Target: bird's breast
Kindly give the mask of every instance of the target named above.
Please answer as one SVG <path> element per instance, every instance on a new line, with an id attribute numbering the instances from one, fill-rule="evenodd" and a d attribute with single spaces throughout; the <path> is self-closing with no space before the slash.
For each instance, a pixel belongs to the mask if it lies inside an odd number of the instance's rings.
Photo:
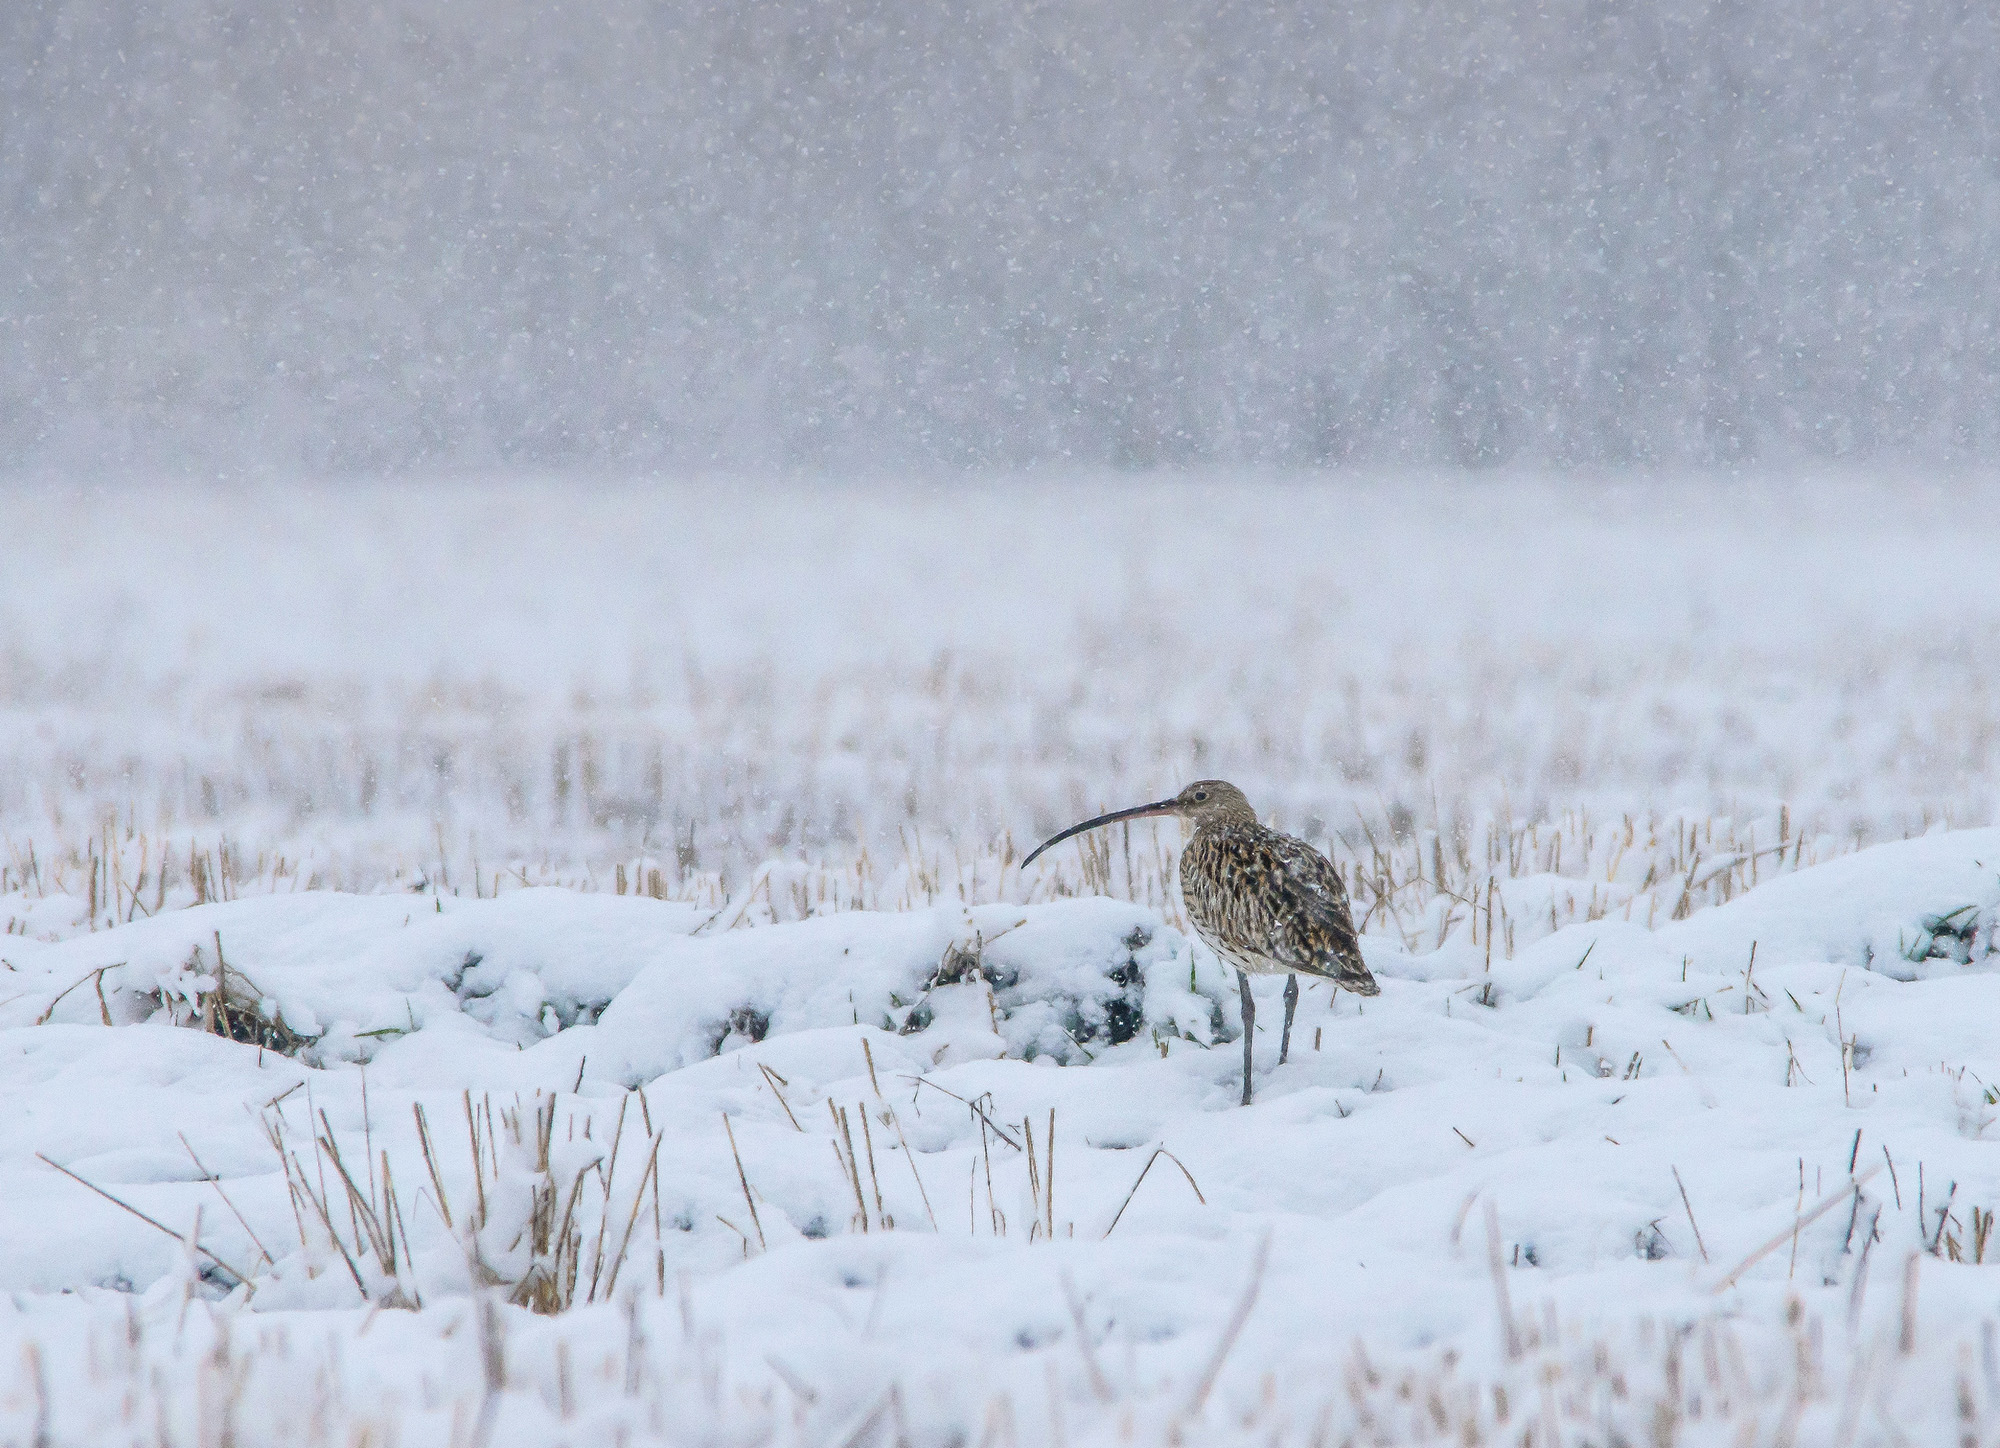
<path id="1" fill-rule="evenodd" d="M 1205 945 L 1230 966 L 1250 974 L 1281 974 L 1287 972 L 1287 967 L 1267 956 L 1244 947 L 1243 943 L 1226 935 L 1212 932 L 1195 920 L 1195 932 Z"/>
<path id="2" fill-rule="evenodd" d="M 1183 899 L 1196 934 L 1215 953 L 1234 967 L 1250 973 L 1281 973 L 1288 968 L 1267 954 L 1270 937 L 1270 903 L 1259 886 L 1255 864 L 1242 849 L 1231 849 L 1228 841 L 1203 831 L 1192 840 L 1182 856 L 1181 875 Z"/>
<path id="3" fill-rule="evenodd" d="M 1267 933 L 1259 929 L 1255 910 L 1245 910 L 1249 901 L 1209 870 L 1188 870 L 1188 856 L 1182 856 L 1180 895 L 1188 907 L 1188 920 L 1201 942 L 1237 969 L 1263 975 L 1283 968 L 1263 952 Z"/>

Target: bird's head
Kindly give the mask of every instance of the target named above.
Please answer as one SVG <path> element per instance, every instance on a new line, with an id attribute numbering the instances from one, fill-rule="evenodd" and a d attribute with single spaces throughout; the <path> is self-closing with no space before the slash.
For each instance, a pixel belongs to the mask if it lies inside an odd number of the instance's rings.
<path id="1" fill-rule="evenodd" d="M 1202 780 L 1190 784 L 1171 798 L 1094 817 L 1068 828 L 1041 844 L 1022 861 L 1023 868 L 1054 845 L 1083 832 L 1115 822 L 1143 817 L 1175 816 L 1191 821 L 1197 829 L 1222 824 L 1256 823 L 1256 815 L 1243 793 L 1232 784 L 1219 780 Z"/>

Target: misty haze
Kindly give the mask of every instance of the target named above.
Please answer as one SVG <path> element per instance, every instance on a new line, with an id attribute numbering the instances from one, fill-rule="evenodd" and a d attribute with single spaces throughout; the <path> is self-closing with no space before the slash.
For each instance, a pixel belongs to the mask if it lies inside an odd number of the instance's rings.
<path id="1" fill-rule="evenodd" d="M 1562 0 L 1550 5 L 1069 3 L 517 3 L 27 2 L 0 12 L 0 445 L 12 468 L 367 472 L 387 469 L 1448 463 L 1705 465 L 1880 456 L 1991 462 L 2000 451 L 1995 20 L 1989 7 L 1844 0 Z"/>

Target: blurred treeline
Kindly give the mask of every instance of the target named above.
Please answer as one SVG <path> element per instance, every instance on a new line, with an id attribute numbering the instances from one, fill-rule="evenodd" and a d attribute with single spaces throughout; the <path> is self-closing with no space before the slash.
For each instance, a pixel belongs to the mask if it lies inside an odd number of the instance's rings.
<path id="1" fill-rule="evenodd" d="M 1983 0 L 1509 0 L 1493 3 L 1134 0 L 592 0 L 13 0 L 0 19 L 0 468 L 751 467 L 1392 462 L 1699 465 L 1845 456 L 2000 458 L 2000 26 Z"/>

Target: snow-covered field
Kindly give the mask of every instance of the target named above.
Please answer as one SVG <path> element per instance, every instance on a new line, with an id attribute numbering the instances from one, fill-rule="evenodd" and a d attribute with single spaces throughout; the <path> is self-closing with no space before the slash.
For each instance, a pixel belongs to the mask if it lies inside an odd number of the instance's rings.
<path id="1" fill-rule="evenodd" d="M 2000 1433 L 1994 1118 L 2000 1115 L 2000 829 L 1993 715 L 2000 608 L 1978 550 L 2000 522 L 2000 492 L 1981 485 L 1838 480 L 1813 485 L 1208 482 L 798 488 L 368 487 L 0 494 L 0 922 L 0 1203 L 0 1440 L 63 1443 L 1944 1442 Z M 1085 811 L 1154 797 L 1197 773 L 1235 778 L 1274 822 L 1324 841 L 1351 880 L 1381 998 L 1307 996 L 1282 1067 L 1275 980 L 1258 1014 L 1258 1104 L 1237 1108 L 1233 988 L 1179 927 L 1172 834 L 1135 831 L 1020 873 L 1022 848 Z"/>

